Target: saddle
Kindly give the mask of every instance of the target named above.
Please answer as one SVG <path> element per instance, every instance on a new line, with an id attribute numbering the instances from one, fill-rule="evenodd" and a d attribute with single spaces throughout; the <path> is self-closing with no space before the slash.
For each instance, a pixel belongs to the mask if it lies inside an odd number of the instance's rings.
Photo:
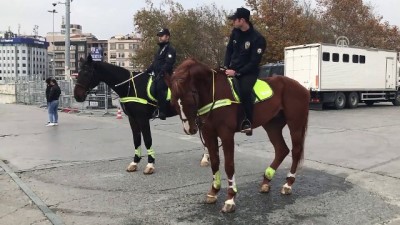
<path id="1" fill-rule="evenodd" d="M 155 96 L 156 90 L 156 86 L 154 82 L 153 81 L 154 77 L 152 76 L 150 76 L 148 81 L 146 91 L 147 89 L 147 97 L 152 101 L 157 102 L 157 100 Z M 167 101 L 170 101 L 171 99 L 171 92 L 170 88 L 168 88 L 166 98 Z"/>
<path id="2" fill-rule="evenodd" d="M 148 80 L 147 87 L 146 86 L 147 97 L 149 100 L 156 103 L 157 101 L 158 100 L 154 97 L 156 92 L 156 87 L 154 82 L 153 81 L 153 76 L 150 76 Z M 127 97 L 120 98 L 120 103 L 125 103 L 134 102 L 144 104 L 149 104 L 155 106 L 157 106 L 146 99 L 141 97 L 134 96 L 131 96 Z M 171 92 L 169 88 L 168 88 L 166 100 L 169 101 L 171 100 Z"/>
<path id="3" fill-rule="evenodd" d="M 267 82 L 263 80 L 257 79 L 257 80 L 253 88 L 252 95 L 252 100 L 254 104 L 264 101 L 272 97 L 273 95 L 273 91 L 270 86 Z M 238 80 L 235 78 L 228 78 L 228 80 L 231 86 L 231 90 L 234 97 L 237 102 L 240 102 L 240 98 L 238 94 L 238 92 L 240 92 Z"/>

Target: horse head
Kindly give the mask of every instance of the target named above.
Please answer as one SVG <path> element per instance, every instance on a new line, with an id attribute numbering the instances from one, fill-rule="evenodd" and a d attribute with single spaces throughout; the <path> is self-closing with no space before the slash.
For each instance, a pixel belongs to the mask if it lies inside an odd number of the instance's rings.
<path id="1" fill-rule="evenodd" d="M 189 58 L 182 62 L 176 69 L 171 77 L 170 86 L 173 98 L 171 102 L 174 107 L 179 115 L 182 121 L 183 127 L 185 133 L 191 135 L 196 134 L 199 128 L 199 117 L 198 112 L 200 100 L 199 91 L 199 86 L 203 85 L 199 79 L 203 78 L 204 80 L 206 74 L 210 72 L 210 69 L 203 64 L 193 59 Z"/>
<path id="2" fill-rule="evenodd" d="M 95 63 L 92 58 L 90 54 L 89 54 L 86 60 L 85 60 L 81 58 L 80 61 L 80 67 L 76 84 L 74 88 L 74 97 L 78 102 L 82 102 L 86 99 L 88 92 L 99 84 L 100 80 L 97 78 L 95 70 Z"/>

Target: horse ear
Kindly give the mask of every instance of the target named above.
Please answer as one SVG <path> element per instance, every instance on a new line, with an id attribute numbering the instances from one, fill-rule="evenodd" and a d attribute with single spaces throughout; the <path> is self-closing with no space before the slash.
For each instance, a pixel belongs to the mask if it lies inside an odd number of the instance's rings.
<path id="1" fill-rule="evenodd" d="M 93 61 L 93 59 L 90 53 L 87 58 L 87 62 L 90 63 L 94 62 Z"/>

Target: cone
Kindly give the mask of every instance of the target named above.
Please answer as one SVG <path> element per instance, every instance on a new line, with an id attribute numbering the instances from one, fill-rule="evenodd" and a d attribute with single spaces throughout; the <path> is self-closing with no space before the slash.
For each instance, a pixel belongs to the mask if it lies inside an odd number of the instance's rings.
<path id="1" fill-rule="evenodd" d="M 122 119 L 122 114 L 120 108 L 118 108 L 116 119 Z"/>

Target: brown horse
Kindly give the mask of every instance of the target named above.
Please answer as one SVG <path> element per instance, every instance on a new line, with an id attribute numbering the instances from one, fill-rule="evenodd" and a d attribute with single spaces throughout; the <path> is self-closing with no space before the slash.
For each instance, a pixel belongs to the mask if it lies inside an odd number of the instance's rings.
<path id="1" fill-rule="evenodd" d="M 207 195 L 206 203 L 215 203 L 221 186 L 221 176 L 219 170 L 220 162 L 218 144 L 218 136 L 221 141 L 225 159 L 225 169 L 228 181 L 227 199 L 221 211 L 226 212 L 232 212 L 236 209 L 234 200 L 237 190 L 235 179 L 234 154 L 234 134 L 239 131 L 239 122 L 243 113 L 242 107 L 236 103 L 227 78 L 224 71 L 216 71 L 193 59 L 186 59 L 176 69 L 171 79 L 172 102 L 179 114 L 183 124 L 185 133 L 193 135 L 200 129 L 205 145 L 209 151 L 213 176 L 213 182 L 210 190 Z M 308 121 L 309 99 L 309 92 L 297 82 L 289 78 L 280 76 L 275 76 L 265 79 L 272 89 L 274 93 L 272 97 L 255 105 L 254 110 L 253 128 L 261 126 L 265 129 L 275 150 L 275 158 L 269 167 L 265 170 L 260 192 L 268 192 L 270 188 L 270 183 L 277 169 L 290 151 L 283 138 L 282 129 L 288 124 L 292 141 L 292 165 L 281 191 L 282 194 L 291 194 L 292 186 L 295 181 L 296 170 L 301 163 L 304 153 L 304 144 Z"/>

